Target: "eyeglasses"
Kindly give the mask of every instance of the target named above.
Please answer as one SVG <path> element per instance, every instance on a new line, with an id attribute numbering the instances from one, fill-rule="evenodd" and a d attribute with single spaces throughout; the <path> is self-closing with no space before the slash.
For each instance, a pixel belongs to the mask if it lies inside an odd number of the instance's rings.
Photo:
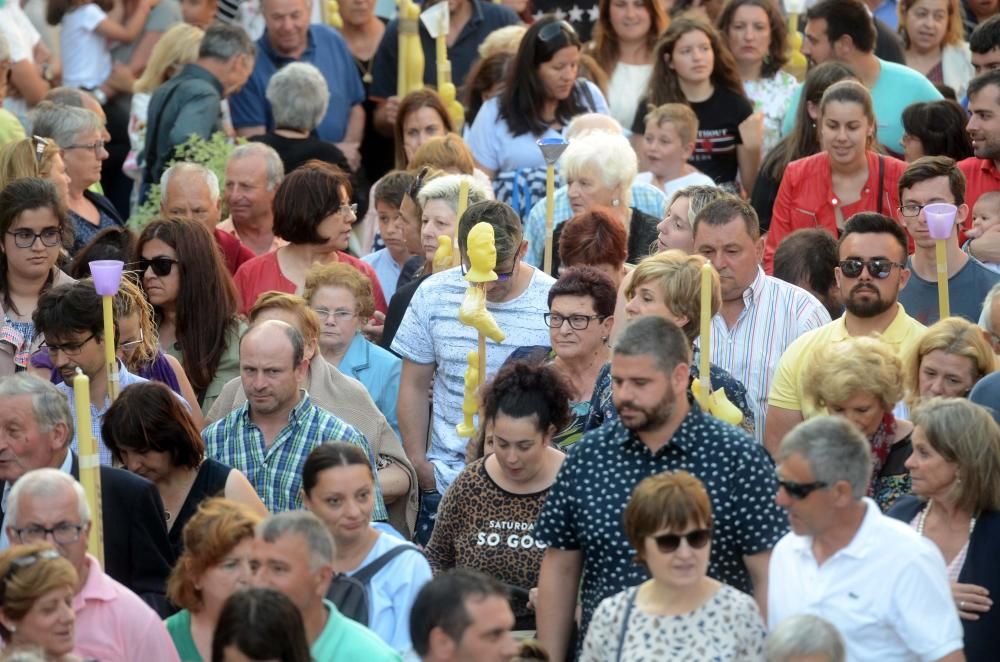
<path id="1" fill-rule="evenodd" d="M 118 346 L 123 350 L 130 351 L 134 349 L 139 347 L 144 341 L 143 333 L 140 327 L 137 339 L 132 341 L 122 342 Z"/>
<path id="2" fill-rule="evenodd" d="M 15 246 L 19 248 L 31 248 L 34 244 L 36 240 L 40 240 L 44 247 L 53 247 L 59 245 L 62 240 L 62 231 L 56 227 L 44 228 L 41 232 L 36 233 L 29 229 L 24 228 L 6 232 L 10 235 L 14 237 Z"/>
<path id="3" fill-rule="evenodd" d="M 814 491 L 827 487 L 825 482 L 818 481 L 810 483 L 799 483 L 781 480 L 780 477 L 777 481 L 780 488 L 784 489 L 791 497 L 797 500 L 802 500 L 806 498 Z"/>
<path id="4" fill-rule="evenodd" d="M 313 312 L 319 317 L 320 321 L 324 322 L 328 319 L 332 318 L 338 323 L 342 323 L 347 321 L 356 316 L 356 312 L 344 309 L 331 310 L 324 308 L 312 308 Z"/>
<path id="5" fill-rule="evenodd" d="M 358 205 L 356 202 L 351 204 L 342 204 L 338 211 L 346 214 L 348 213 L 352 216 L 357 217 Z"/>
<path id="6" fill-rule="evenodd" d="M 569 322 L 570 327 L 575 330 L 583 330 L 587 328 L 592 320 L 603 320 L 607 316 L 597 315 L 575 315 L 565 316 L 554 313 L 546 313 L 542 315 L 545 322 L 550 328 L 556 329 L 561 328 L 564 322 Z"/>
<path id="7" fill-rule="evenodd" d="M 520 261 L 520 257 L 516 258 L 511 270 L 507 272 L 495 272 L 497 275 L 497 282 L 503 282 L 511 279 L 517 270 L 518 262 Z M 461 272 L 463 277 L 468 273 L 464 261 L 460 264 Z"/>
<path id="8" fill-rule="evenodd" d="M 163 256 L 160 256 L 149 259 L 139 259 L 134 263 L 139 274 L 143 276 L 150 267 L 154 274 L 159 277 L 164 277 L 170 274 L 174 264 L 178 264 L 177 260 Z"/>
<path id="9" fill-rule="evenodd" d="M 886 258 L 876 258 L 868 260 L 864 260 L 856 258 L 850 258 L 839 262 L 839 266 L 844 276 L 851 278 L 856 278 L 860 276 L 864 268 L 867 268 L 869 273 L 873 278 L 880 279 L 885 279 L 891 274 L 893 267 L 905 268 L 905 264 L 894 262 Z"/>
<path id="10" fill-rule="evenodd" d="M 14 531 L 18 538 L 23 543 L 31 543 L 44 541 L 51 534 L 54 541 L 58 544 L 70 544 L 79 540 L 80 534 L 84 527 L 81 525 L 76 525 L 66 522 L 62 522 L 51 528 L 47 528 L 39 526 L 30 526 L 23 528 L 15 528 Z"/>
<path id="11" fill-rule="evenodd" d="M 540 29 L 538 33 L 538 40 L 543 43 L 547 43 L 552 41 L 561 35 L 566 34 L 568 41 L 578 40 L 577 34 L 574 28 L 568 22 L 560 20 L 549 24 Z"/>
<path id="12" fill-rule="evenodd" d="M 929 205 L 906 204 L 908 205 L 902 205 L 897 208 L 901 215 L 905 217 L 917 217 L 923 209 Z M 940 203 L 932 203 L 936 205 Z"/>
<path id="13" fill-rule="evenodd" d="M 40 347 L 47 350 L 50 356 L 54 356 L 58 352 L 62 352 L 68 356 L 75 356 L 79 354 L 84 346 L 96 337 L 94 333 L 91 333 L 82 341 L 75 343 L 66 343 L 59 345 L 54 345 L 44 341 Z"/>
<path id="14" fill-rule="evenodd" d="M 72 144 L 62 148 L 63 151 L 77 149 L 84 149 L 91 150 L 96 158 L 100 159 L 101 153 L 105 148 L 105 141 L 98 141 L 90 144 Z"/>
<path id="15" fill-rule="evenodd" d="M 663 534 L 652 537 L 661 553 L 673 553 L 678 549 L 682 540 L 686 540 L 688 545 L 693 549 L 702 549 L 709 543 L 713 536 L 713 532 L 711 528 L 697 529 L 684 534 Z"/>
<path id="16" fill-rule="evenodd" d="M 41 165 L 45 149 L 49 146 L 50 140 L 36 135 L 32 135 L 31 139 L 33 144 L 35 157 L 37 166 L 41 168 Z"/>

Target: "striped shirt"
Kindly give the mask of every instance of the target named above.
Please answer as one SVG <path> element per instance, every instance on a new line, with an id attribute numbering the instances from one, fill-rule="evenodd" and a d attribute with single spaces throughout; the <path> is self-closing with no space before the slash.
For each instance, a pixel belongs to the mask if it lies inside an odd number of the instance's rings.
<path id="1" fill-rule="evenodd" d="M 302 400 L 290 411 L 288 424 L 267 447 L 261 430 L 251 420 L 249 401 L 223 418 L 201 431 L 206 447 L 206 455 L 244 473 L 269 511 L 275 513 L 302 508 L 301 479 L 302 467 L 309 453 L 318 445 L 330 441 L 343 441 L 362 448 L 372 463 L 373 476 L 376 472 L 369 443 L 356 429 L 335 416 L 313 404 L 308 394 L 304 390 Z M 373 520 L 384 521 L 388 518 L 380 487 L 376 481 L 376 499 Z"/>
<path id="2" fill-rule="evenodd" d="M 744 308 L 733 327 L 729 328 L 721 313 L 715 315 L 712 321 L 711 361 L 726 370 L 746 387 L 749 401 L 756 423 L 755 435 L 758 441 L 763 442 L 768 396 L 772 379 L 780 358 L 788 346 L 803 333 L 824 325 L 831 321 L 828 311 L 815 297 L 803 289 L 776 278 L 766 275 L 759 266 L 757 276 L 743 294 Z"/>

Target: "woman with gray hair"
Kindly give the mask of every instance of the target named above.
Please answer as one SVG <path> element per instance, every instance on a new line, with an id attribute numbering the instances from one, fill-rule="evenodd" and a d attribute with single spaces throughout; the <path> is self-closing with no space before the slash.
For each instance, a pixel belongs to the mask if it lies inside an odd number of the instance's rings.
<path id="1" fill-rule="evenodd" d="M 571 140 L 560 161 L 561 171 L 567 182 L 567 194 L 573 216 L 600 207 L 604 209 L 625 228 L 628 246 L 627 262 L 635 263 L 655 251 L 659 220 L 631 206 L 631 188 L 638 169 L 637 158 L 627 138 L 622 135 L 603 131 L 588 131 Z M 560 225 L 553 233 L 553 242 L 557 247 L 564 225 Z M 558 258 L 553 255 L 553 276 L 558 273 Z"/>
<path id="2" fill-rule="evenodd" d="M 468 182 L 468 206 L 489 199 L 489 193 L 475 178 L 465 175 L 446 175 L 435 179 L 424 185 L 417 195 L 417 201 L 422 210 L 421 225 L 421 239 L 425 260 L 422 274 L 430 274 L 433 270 L 433 259 L 438 246 L 438 238 L 445 235 L 454 244 L 460 218 L 457 213 L 459 193 L 463 182 Z M 458 250 L 453 248 L 456 255 Z"/>
<path id="3" fill-rule="evenodd" d="M 103 122 L 93 111 L 43 101 L 35 108 L 33 125 L 34 135 L 53 140 L 61 150 L 69 182 L 67 206 L 74 235 L 74 240 L 69 250 L 72 256 L 102 230 L 112 227 L 123 227 L 124 223 L 111 202 L 104 196 L 89 190 L 90 186 L 100 181 L 103 161 L 109 156 L 105 147 Z"/>
<path id="4" fill-rule="evenodd" d="M 315 159 L 336 165 L 349 175 L 352 168 L 344 154 L 335 144 L 320 139 L 314 131 L 327 113 L 330 94 L 325 78 L 314 65 L 302 62 L 293 62 L 280 69 L 269 81 L 266 91 L 266 96 L 274 117 L 274 130 L 265 134 L 251 137 L 250 141 L 270 145 L 281 157 L 286 174 L 308 161 Z"/>
<path id="5" fill-rule="evenodd" d="M 802 662 L 806 660 L 817 662 L 845 662 L 846 658 L 844 642 L 838 630 L 829 622 L 817 616 L 809 614 L 799 614 L 786 619 L 773 629 L 765 641 L 764 652 L 766 662 Z"/>

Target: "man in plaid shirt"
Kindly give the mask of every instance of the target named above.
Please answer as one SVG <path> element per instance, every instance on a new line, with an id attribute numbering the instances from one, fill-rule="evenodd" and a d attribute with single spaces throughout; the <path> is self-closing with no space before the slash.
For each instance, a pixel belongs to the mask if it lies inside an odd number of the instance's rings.
<path id="1" fill-rule="evenodd" d="M 307 393 L 299 387 L 307 375 L 308 363 L 304 358 L 304 339 L 297 330 L 284 322 L 272 320 L 259 323 L 244 334 L 240 346 L 240 362 L 241 380 L 248 399 L 244 405 L 202 431 L 208 456 L 239 470 L 245 474 L 271 513 L 302 508 L 301 469 L 309 453 L 319 444 L 330 441 L 343 441 L 362 447 L 372 462 L 371 448 L 365 438 L 353 427 L 313 404 Z M 389 518 L 376 480 L 376 502 L 373 519 L 383 521 Z"/>

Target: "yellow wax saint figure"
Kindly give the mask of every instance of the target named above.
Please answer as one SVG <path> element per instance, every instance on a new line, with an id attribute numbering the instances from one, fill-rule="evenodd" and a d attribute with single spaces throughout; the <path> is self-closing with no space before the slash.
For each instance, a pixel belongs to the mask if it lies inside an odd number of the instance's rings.
<path id="1" fill-rule="evenodd" d="M 455 266 L 455 253 L 458 253 L 453 248 L 453 241 L 448 235 L 441 235 L 437 237 L 438 247 L 435 252 L 432 262 L 433 272 L 436 273 L 446 270 Z"/>
<path id="2" fill-rule="evenodd" d="M 401 99 L 411 92 L 423 88 L 424 58 L 423 51 L 420 43 L 418 23 L 420 12 L 420 7 L 410 0 L 397 0 L 398 8 L 399 53 L 397 75 L 397 94 Z"/>
<path id="3" fill-rule="evenodd" d="M 479 407 L 477 392 L 479 383 L 478 352 L 474 350 L 469 352 L 467 357 L 468 365 L 464 375 L 464 397 L 462 406 L 463 422 L 455 426 L 460 437 L 467 438 L 472 437 L 475 432 L 474 417 Z"/>
<path id="4" fill-rule="evenodd" d="M 325 5 L 325 21 L 329 26 L 339 30 L 343 28 L 343 20 L 340 11 L 340 6 L 338 0 L 328 0 Z"/>
<path id="5" fill-rule="evenodd" d="M 742 412 L 728 400 L 722 388 L 712 392 L 710 372 L 710 345 L 712 284 L 715 276 L 713 266 L 708 261 L 702 266 L 700 331 L 699 350 L 699 377 L 693 380 L 692 391 L 702 409 L 717 418 L 733 425 L 739 425 L 743 418 Z"/>
<path id="6" fill-rule="evenodd" d="M 456 128 L 464 126 L 464 108 L 457 98 L 457 90 L 451 79 L 451 66 L 447 52 L 447 39 L 450 22 L 448 2 L 440 2 L 425 10 L 420 17 L 431 37 L 435 40 L 436 52 L 437 91 Z"/>

